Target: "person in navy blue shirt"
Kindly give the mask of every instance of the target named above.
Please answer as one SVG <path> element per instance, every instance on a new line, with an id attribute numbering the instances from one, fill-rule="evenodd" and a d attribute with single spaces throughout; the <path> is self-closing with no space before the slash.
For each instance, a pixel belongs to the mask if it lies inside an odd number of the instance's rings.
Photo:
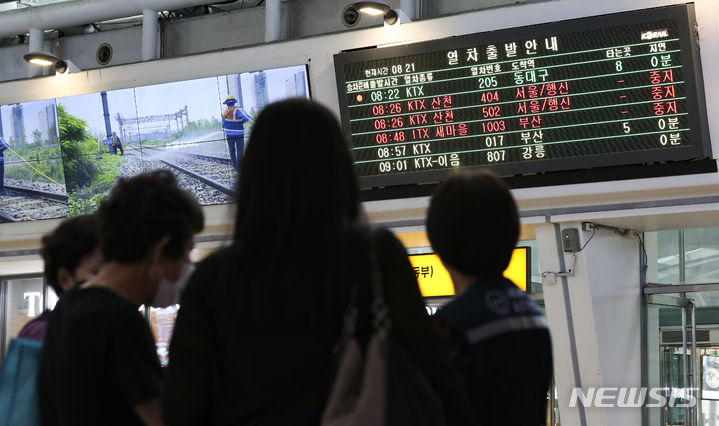
<path id="1" fill-rule="evenodd" d="M 0 195 L 4 195 L 4 153 L 5 149 L 9 148 L 9 146 L 5 140 L 1 135 L 0 138 Z"/>
<path id="2" fill-rule="evenodd" d="M 507 267 L 519 237 L 519 224 L 517 207 L 509 189 L 501 179 L 489 171 L 472 172 L 462 171 L 452 175 L 438 187 L 431 201 L 426 224 L 428 236 L 432 245 L 451 275 L 457 296 L 438 311 L 435 318 L 445 335 L 453 356 L 453 363 L 464 380 L 467 391 L 473 402 L 481 424 L 526 425 L 538 426 L 546 424 L 547 398 L 552 372 L 552 358 L 551 341 L 545 317 L 540 309 L 525 292 L 502 275 Z"/>
<path id="3" fill-rule="evenodd" d="M 236 106 L 237 100 L 233 95 L 229 95 L 223 103 L 228 107 L 222 112 L 222 125 L 227 141 L 232 166 L 237 170 L 244 151 L 244 123 L 251 119 L 248 113 L 244 111 L 241 107 Z"/>

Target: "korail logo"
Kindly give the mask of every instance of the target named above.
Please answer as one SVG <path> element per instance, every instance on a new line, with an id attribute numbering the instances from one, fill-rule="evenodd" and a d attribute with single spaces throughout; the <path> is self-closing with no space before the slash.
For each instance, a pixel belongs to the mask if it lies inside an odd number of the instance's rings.
<path id="1" fill-rule="evenodd" d="M 574 408 L 579 404 L 586 408 L 594 407 L 601 408 L 636 408 L 645 406 L 651 408 L 663 407 L 680 408 L 694 407 L 697 403 L 698 388 L 671 388 L 665 387 L 661 388 L 633 387 L 589 387 L 585 389 L 573 388 L 570 396 L 569 407 Z"/>

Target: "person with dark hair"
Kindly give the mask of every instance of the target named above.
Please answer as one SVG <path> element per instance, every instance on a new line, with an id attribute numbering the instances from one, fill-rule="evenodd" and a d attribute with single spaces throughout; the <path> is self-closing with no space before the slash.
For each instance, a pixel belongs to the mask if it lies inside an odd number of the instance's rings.
<path id="1" fill-rule="evenodd" d="M 232 245 L 211 255 L 198 266 L 183 294 L 171 344 L 164 404 L 167 425 L 284 425 L 318 425 L 334 378 L 335 356 L 332 351 L 340 337 L 345 313 L 350 302 L 354 282 L 368 282 L 367 257 L 354 238 L 361 234 L 358 186 L 346 142 L 335 116 L 321 105 L 300 98 L 270 104 L 263 109 L 254 126 L 239 175 L 234 240 Z M 438 335 L 433 332 L 405 249 L 389 231 L 377 230 L 374 244 L 394 332 L 435 388 L 441 388 L 453 376 L 448 363 L 442 364 Z M 362 288 L 358 297 L 359 308 L 358 335 L 369 336 L 369 288 Z"/>
<path id="2" fill-rule="evenodd" d="M 503 271 L 507 268 L 519 235 L 519 223 L 517 207 L 509 189 L 502 180 L 490 171 L 469 172 L 463 171 L 452 175 L 439 185 L 430 202 L 426 224 L 428 236 L 434 249 L 451 275 L 457 296 L 438 311 L 435 317 L 454 348 L 455 365 L 470 365 L 464 376 L 466 387 L 473 402 L 481 424 L 492 424 L 537 426 L 545 424 L 548 392 L 552 373 L 551 339 L 543 313 L 527 294 L 503 276 Z"/>
<path id="3" fill-rule="evenodd" d="M 178 187 L 174 175 L 165 169 L 118 181 L 107 199 L 101 203 L 96 213 L 104 263 L 97 276 L 83 285 L 66 292 L 51 313 L 42 352 L 39 376 L 39 398 L 42 421 L 46 425 L 162 425 L 160 400 L 162 373 L 151 330 L 138 308 L 142 305 L 151 305 L 163 283 L 176 282 L 189 263 L 189 253 L 193 246 L 193 236 L 203 228 L 203 212 L 192 195 Z"/>
<path id="4" fill-rule="evenodd" d="M 44 263 L 44 274 L 47 282 L 59 297 L 67 290 L 94 277 L 98 272 L 102 264 L 103 259 L 100 249 L 97 228 L 98 224 L 97 217 L 92 214 L 65 219 L 53 232 L 42 237 L 41 244 L 41 253 Z M 32 320 L 21 329 L 18 337 L 40 341 L 44 338 L 50 311 L 46 309 L 42 314 Z"/>

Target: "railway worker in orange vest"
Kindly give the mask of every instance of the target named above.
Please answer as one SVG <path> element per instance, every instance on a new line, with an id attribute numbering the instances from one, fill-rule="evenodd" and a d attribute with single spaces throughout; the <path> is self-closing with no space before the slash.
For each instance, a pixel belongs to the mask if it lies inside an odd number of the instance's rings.
<path id="1" fill-rule="evenodd" d="M 117 155 L 117 150 L 119 149 L 121 154 L 119 155 L 124 155 L 124 152 L 121 140 L 120 139 L 117 135 L 115 131 L 113 131 L 110 139 L 111 139 L 113 150 L 113 154 Z"/>
<path id="2" fill-rule="evenodd" d="M 223 103 L 228 107 L 222 112 L 222 126 L 226 137 L 232 165 L 235 169 L 239 169 L 239 164 L 244 151 L 244 123 L 251 120 L 250 115 L 240 107 L 236 106 L 237 100 L 233 95 L 229 95 Z"/>

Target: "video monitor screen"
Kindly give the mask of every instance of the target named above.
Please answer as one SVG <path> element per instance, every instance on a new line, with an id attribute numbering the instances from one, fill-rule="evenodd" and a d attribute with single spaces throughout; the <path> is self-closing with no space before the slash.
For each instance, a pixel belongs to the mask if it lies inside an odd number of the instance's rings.
<path id="1" fill-rule="evenodd" d="M 352 148 L 355 167 L 363 189 L 438 182 L 455 168 L 489 168 L 503 176 L 529 176 L 525 182 L 541 174 L 562 172 L 570 181 L 577 170 L 607 175 L 601 168 L 630 166 L 639 173 L 656 173 L 661 166 L 651 169 L 645 166 L 674 161 L 670 167 L 685 167 L 675 163 L 711 157 L 693 5 L 680 5 L 466 35 L 400 46 L 359 50 L 334 55 L 342 124 Z"/>
<path id="2" fill-rule="evenodd" d="M 137 118 L 129 118 L 123 121 L 123 130 L 139 147 L 142 156 L 133 161 L 135 167 L 143 171 L 166 169 L 175 174 L 181 186 L 192 190 L 200 203 L 206 205 L 227 203 L 231 200 L 234 175 L 234 170 L 227 156 L 227 146 L 222 124 L 223 100 L 219 95 L 218 77 L 176 82 L 135 88 Z M 188 98 L 190 92 L 193 96 Z"/>
<path id="3" fill-rule="evenodd" d="M 93 93 L 34 102 L 0 106 L 0 135 L 6 143 L 1 145 L 4 161 L 0 167 L 0 222 L 7 222 L 54 218 L 93 212 L 118 179 L 157 169 L 167 169 L 174 173 L 180 185 L 194 194 L 201 205 L 229 203 L 232 199 L 237 170 L 257 116 L 267 103 L 291 97 L 310 97 L 306 65 L 286 67 Z"/>
<path id="4" fill-rule="evenodd" d="M 60 137 L 55 100 L 45 100 L 0 106 L 0 185 L 0 222 L 24 221 L 64 217 L 68 215 L 68 204 L 63 163 L 60 146 Z"/>

